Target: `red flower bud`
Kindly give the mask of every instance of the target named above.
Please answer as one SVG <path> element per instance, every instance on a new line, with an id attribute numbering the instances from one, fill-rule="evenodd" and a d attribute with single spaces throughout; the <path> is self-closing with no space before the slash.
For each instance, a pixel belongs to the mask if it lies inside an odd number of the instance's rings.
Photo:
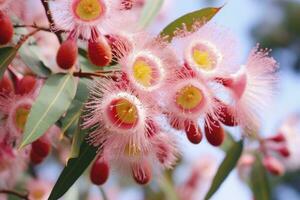
<path id="1" fill-rule="evenodd" d="M 268 171 L 272 174 L 278 176 L 282 176 L 285 171 L 284 167 L 277 159 L 273 157 L 267 156 L 268 157 L 264 157 L 263 162 L 263 164 Z"/>
<path id="2" fill-rule="evenodd" d="M 185 121 L 184 126 L 185 124 L 185 130 L 187 137 L 191 143 L 195 144 L 199 144 L 201 142 L 202 138 L 202 134 L 201 129 L 197 126 L 199 125 L 194 124 L 194 122 L 188 121 L 189 120 Z"/>
<path id="3" fill-rule="evenodd" d="M 105 38 L 100 38 L 96 41 L 89 41 L 88 44 L 88 57 L 92 64 L 93 64 L 99 67 L 104 67 L 108 65 L 111 62 L 112 58 L 112 52 L 110 47 L 108 43 Z"/>
<path id="4" fill-rule="evenodd" d="M 34 88 L 36 84 L 36 78 L 32 76 L 28 75 L 22 78 L 18 84 L 18 89 L 17 87 L 18 94 L 22 95 L 30 93 Z"/>
<path id="5" fill-rule="evenodd" d="M 96 185 L 100 185 L 104 184 L 107 180 L 109 176 L 109 167 L 108 163 L 101 158 L 97 160 L 93 163 L 90 173 L 90 179 L 92 183 Z"/>
<path id="6" fill-rule="evenodd" d="M 33 164 L 37 165 L 41 163 L 42 163 L 45 157 L 42 157 L 37 154 L 34 150 L 31 150 L 30 155 L 30 160 Z"/>
<path id="7" fill-rule="evenodd" d="M 136 164 L 133 166 L 132 167 L 132 175 L 135 181 L 139 184 L 143 185 L 148 184 L 152 177 L 152 172 L 149 164 L 145 162 L 141 164 Z"/>
<path id="8" fill-rule="evenodd" d="M 281 154 L 279 155 L 282 155 L 284 157 L 289 157 L 290 156 L 290 152 L 288 148 L 285 146 L 280 147 L 277 151 Z"/>
<path id="9" fill-rule="evenodd" d="M 208 118 L 205 122 L 205 135 L 209 143 L 214 146 L 219 146 L 223 143 L 225 136 L 224 130 L 218 121 L 214 120 L 212 117 L 208 116 Z"/>
<path id="10" fill-rule="evenodd" d="M 7 74 L 5 73 L 1 80 L 0 81 L 0 93 L 3 93 L 8 94 L 14 90 L 13 82 L 11 80 Z"/>
<path id="11" fill-rule="evenodd" d="M 284 133 L 278 133 L 278 134 L 272 137 L 267 138 L 266 140 L 276 142 L 278 143 L 286 141 L 286 139 L 284 135 L 282 134 Z"/>
<path id="12" fill-rule="evenodd" d="M 50 142 L 45 139 L 41 139 L 41 138 L 32 143 L 32 152 L 33 150 L 35 154 L 43 158 L 47 157 L 49 154 L 51 150 L 51 146 Z"/>
<path id="13" fill-rule="evenodd" d="M 62 43 L 57 53 L 56 60 L 59 67 L 66 70 L 72 68 L 76 62 L 76 61 L 78 54 L 78 50 L 77 45 L 75 41 L 71 39 L 68 39 Z"/>
<path id="14" fill-rule="evenodd" d="M 4 45 L 8 43 L 12 40 L 14 32 L 13 26 L 11 21 L 9 17 L 4 13 L 0 11 L 0 45 Z"/>

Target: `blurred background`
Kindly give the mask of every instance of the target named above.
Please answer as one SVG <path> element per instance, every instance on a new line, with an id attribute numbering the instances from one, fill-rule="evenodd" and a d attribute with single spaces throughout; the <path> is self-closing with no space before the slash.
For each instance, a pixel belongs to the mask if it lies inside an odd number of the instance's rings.
<path id="1" fill-rule="evenodd" d="M 163 28 L 170 22 L 186 13 L 205 7 L 210 6 L 219 7 L 225 5 L 222 9 L 213 19 L 214 22 L 229 28 L 236 36 L 240 42 L 241 61 L 246 60 L 247 56 L 251 49 L 258 43 L 263 47 L 270 48 L 274 51 L 271 53 L 280 64 L 279 81 L 278 90 L 274 99 L 274 103 L 269 111 L 264 114 L 264 126 L 262 127 L 261 134 L 266 136 L 274 134 L 285 120 L 291 115 L 300 113 L 300 4 L 300 0 L 230 0 L 226 1 L 214 0 L 166 0 L 164 7 L 156 22 L 152 24 L 151 29 L 154 33 L 158 33 Z M 184 183 L 194 169 L 193 166 L 208 177 L 202 177 L 203 182 L 199 186 L 199 199 L 203 198 L 203 194 L 208 186 L 205 180 L 213 176 L 215 170 L 224 157 L 224 153 L 218 149 L 212 147 L 204 142 L 200 145 L 191 145 L 182 137 L 180 144 L 184 150 L 182 164 L 174 171 L 174 181 L 178 188 Z M 300 199 L 300 169 L 293 169 L 280 178 L 272 179 L 272 199 L 277 200 L 281 200 L 285 199 L 294 200 Z M 212 198 L 214 200 L 233 199 L 252 200 L 253 198 L 251 191 L 247 185 L 242 181 L 235 169 Z M 121 200 L 143 200 L 143 190 L 134 184 L 126 184 L 126 180 L 122 180 L 126 186 L 124 191 L 117 187 L 115 183 L 117 176 L 110 179 L 108 184 L 103 187 L 107 194 Z M 55 182 L 62 167 L 54 164 L 51 159 L 39 168 L 39 172 L 45 176 L 51 181 Z M 71 196 L 74 195 L 79 187 L 83 190 L 85 180 L 80 181 L 71 190 L 67 195 Z M 92 189 L 91 199 L 98 199 L 100 191 L 96 187 Z M 238 137 L 238 130 L 230 130 L 233 135 Z M 155 192 L 155 184 L 159 185 L 159 183 L 154 183 L 153 187 Z M 203 163 L 209 163 L 204 166 Z M 300 156 L 298 162 L 300 164 Z"/>

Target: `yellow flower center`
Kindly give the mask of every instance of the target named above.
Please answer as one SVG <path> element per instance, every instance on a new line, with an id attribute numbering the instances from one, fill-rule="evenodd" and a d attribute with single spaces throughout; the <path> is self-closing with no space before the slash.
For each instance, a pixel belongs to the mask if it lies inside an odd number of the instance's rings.
<path id="1" fill-rule="evenodd" d="M 117 101 L 115 107 L 115 114 L 117 122 L 121 123 L 122 124 L 126 124 L 133 125 L 137 122 L 138 118 L 138 112 L 136 106 L 132 104 L 132 103 L 125 99 L 121 99 Z"/>
<path id="2" fill-rule="evenodd" d="M 147 87 L 151 86 L 151 82 L 153 79 L 153 73 L 152 66 L 149 65 L 146 61 L 142 60 L 136 60 L 133 66 L 133 74 L 136 81 L 140 84 L 146 87 Z"/>
<path id="3" fill-rule="evenodd" d="M 96 19 L 101 15 L 103 11 L 103 7 L 99 0 L 79 0 L 75 5 L 74 9 L 77 16 L 81 19 L 85 21 L 91 21 Z"/>
<path id="4" fill-rule="evenodd" d="M 190 110 L 194 109 L 201 104 L 203 97 L 202 91 L 196 87 L 192 86 L 186 86 L 183 88 L 177 93 L 176 102 L 178 106 L 185 110 Z"/>
<path id="5" fill-rule="evenodd" d="M 138 148 L 136 144 L 134 144 L 128 143 L 125 148 L 124 153 L 126 155 L 131 157 L 135 156 L 139 156 L 141 153 L 141 151 L 139 147 Z"/>
<path id="6" fill-rule="evenodd" d="M 215 62 L 214 60 L 208 51 L 195 49 L 193 50 L 193 54 L 192 56 L 194 61 L 198 66 L 201 69 L 208 71 L 213 70 L 215 66 Z"/>
<path id="7" fill-rule="evenodd" d="M 15 115 L 15 121 L 16 125 L 19 130 L 23 131 L 27 120 L 28 114 L 29 116 L 29 110 L 31 109 L 24 107 L 19 107 L 21 108 L 17 108 Z"/>

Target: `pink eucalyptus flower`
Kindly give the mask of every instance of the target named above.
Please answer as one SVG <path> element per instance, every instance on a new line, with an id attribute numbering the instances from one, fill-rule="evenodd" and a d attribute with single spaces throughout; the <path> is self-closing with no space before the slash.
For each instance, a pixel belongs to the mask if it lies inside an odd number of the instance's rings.
<path id="1" fill-rule="evenodd" d="M 122 3 L 118 1 L 100 0 L 67 0 L 63 1 L 59 1 L 51 3 L 51 8 L 55 21 L 57 25 L 56 29 L 71 32 L 72 35 L 76 37 L 80 36 L 87 40 L 91 39 L 96 40 L 99 34 L 105 34 L 106 30 L 113 24 L 117 23 L 125 19 L 127 20 L 130 12 L 124 9 Z"/>
<path id="2" fill-rule="evenodd" d="M 246 64 L 241 66 L 240 70 L 233 74 L 228 78 L 224 78 L 222 82 L 224 86 L 228 88 L 231 92 L 231 95 L 234 101 L 233 107 L 235 119 L 238 123 L 240 125 L 248 130 L 257 130 L 259 126 L 260 117 L 260 113 L 269 106 L 273 96 L 275 88 L 276 82 L 276 75 L 275 73 L 278 68 L 276 61 L 268 55 L 269 51 L 260 49 L 256 46 L 251 52 Z"/>

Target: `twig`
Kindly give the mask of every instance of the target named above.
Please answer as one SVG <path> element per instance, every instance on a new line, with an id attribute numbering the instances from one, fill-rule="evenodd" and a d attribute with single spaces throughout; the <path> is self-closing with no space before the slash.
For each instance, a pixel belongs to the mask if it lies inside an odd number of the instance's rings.
<path id="1" fill-rule="evenodd" d="M 49 24 L 51 30 L 52 28 L 53 27 L 55 23 L 52 16 L 49 6 L 48 0 L 41 0 L 41 2 L 44 8 Z M 61 32 L 55 32 L 54 30 L 54 33 L 57 37 L 59 42 L 62 43 L 63 41 L 63 39 L 61 35 Z"/>
<path id="2" fill-rule="evenodd" d="M 35 24 L 31 25 L 23 25 L 17 24 L 13 26 L 15 27 L 13 28 L 33 28 L 41 30 L 41 31 L 52 32 L 50 28 L 44 27 L 39 26 Z"/>
<path id="3" fill-rule="evenodd" d="M 20 193 L 16 191 L 10 190 L 0 190 L 0 193 L 4 194 L 8 194 L 13 195 L 25 200 L 29 200 L 29 195 L 27 192 L 26 194 Z"/>
<path id="4" fill-rule="evenodd" d="M 98 73 L 100 72 L 95 73 L 91 72 L 82 72 L 80 69 L 78 72 L 74 72 L 73 75 L 73 76 L 82 78 L 86 78 L 93 79 L 93 77 L 107 77 L 102 73 Z"/>
<path id="5" fill-rule="evenodd" d="M 15 48 L 18 49 L 26 42 L 28 38 L 40 31 L 41 30 L 37 28 L 36 30 L 35 28 L 35 30 L 31 32 L 26 35 L 22 36 L 18 43 L 16 44 Z"/>

